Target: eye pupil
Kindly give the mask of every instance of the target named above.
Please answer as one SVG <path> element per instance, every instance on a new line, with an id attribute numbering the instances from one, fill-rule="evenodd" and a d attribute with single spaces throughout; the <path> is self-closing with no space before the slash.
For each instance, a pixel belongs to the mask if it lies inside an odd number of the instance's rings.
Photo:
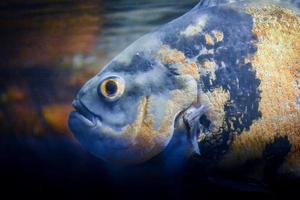
<path id="1" fill-rule="evenodd" d="M 113 76 L 106 79 L 105 79 L 98 85 L 97 92 L 100 97 L 104 97 L 106 101 L 114 101 L 118 99 L 123 95 L 125 88 L 125 82 L 121 77 Z"/>
<path id="2" fill-rule="evenodd" d="M 109 82 L 108 80 L 105 86 L 106 91 L 109 96 L 115 95 L 117 93 L 118 87 L 116 82 L 111 80 Z"/>

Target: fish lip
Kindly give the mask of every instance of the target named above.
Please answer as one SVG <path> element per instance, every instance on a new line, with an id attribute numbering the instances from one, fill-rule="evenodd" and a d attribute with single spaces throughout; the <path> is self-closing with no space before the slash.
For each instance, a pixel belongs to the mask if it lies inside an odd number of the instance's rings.
<path id="1" fill-rule="evenodd" d="M 76 110 L 72 112 L 76 112 L 78 117 L 92 128 L 102 127 L 109 128 L 116 132 L 119 132 L 123 130 L 124 126 L 118 126 L 114 125 L 112 126 L 108 124 L 105 125 L 104 121 L 102 120 L 101 116 L 96 115 L 91 112 L 79 99 L 74 99 L 72 103 L 72 107 Z"/>
<path id="2" fill-rule="evenodd" d="M 89 124 L 94 127 L 101 121 L 95 117 L 97 116 L 95 116 L 79 101 L 81 100 L 76 99 L 74 101 L 73 99 L 72 105 L 75 110 L 74 112 L 76 112 L 79 116 L 80 114 L 80 118 L 85 121 Z"/>
<path id="3" fill-rule="evenodd" d="M 93 124 L 93 122 L 88 119 L 82 114 L 77 111 L 72 111 L 69 115 L 69 119 L 68 124 L 70 129 L 73 133 L 75 137 L 80 141 L 78 142 L 83 142 L 82 144 L 86 146 L 89 143 L 97 141 L 103 141 L 107 139 L 114 139 L 109 137 L 109 135 L 104 134 L 101 131 L 102 126 L 102 122 L 97 118 L 95 118 L 95 124 Z M 112 146 L 108 147 L 113 150 L 120 151 L 130 148 L 131 147 L 127 144 L 120 144 L 116 146 Z M 84 130 L 86 134 L 82 134 L 83 132 Z M 90 142 L 87 142 L 87 138 L 90 141 Z M 98 156 L 98 153 L 94 155 Z"/>

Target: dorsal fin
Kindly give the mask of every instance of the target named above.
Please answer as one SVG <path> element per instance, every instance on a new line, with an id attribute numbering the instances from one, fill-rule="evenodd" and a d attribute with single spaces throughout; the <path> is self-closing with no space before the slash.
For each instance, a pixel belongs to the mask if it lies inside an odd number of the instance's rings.
<path id="1" fill-rule="evenodd" d="M 244 1 L 246 0 L 200 0 L 200 2 L 192 9 L 204 9 L 206 8 L 215 6 L 223 4 L 232 3 L 237 2 Z M 273 0 L 274 1 L 281 2 L 285 3 L 290 4 L 298 8 L 300 8 L 300 0 Z"/>

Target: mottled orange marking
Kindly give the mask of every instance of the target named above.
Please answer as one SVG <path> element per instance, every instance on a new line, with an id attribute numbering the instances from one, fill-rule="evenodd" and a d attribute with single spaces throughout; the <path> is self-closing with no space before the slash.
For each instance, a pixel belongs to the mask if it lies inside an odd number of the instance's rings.
<path id="1" fill-rule="evenodd" d="M 207 93 L 201 92 L 199 101 L 200 99 L 201 104 L 208 106 L 208 110 L 207 115 L 208 119 L 212 122 L 211 129 L 212 133 L 219 133 L 220 128 L 224 128 L 224 120 L 225 114 L 224 107 L 228 101 L 230 96 L 228 91 L 226 91 L 221 88 L 217 88 L 211 92 L 205 92 Z"/>
<path id="2" fill-rule="evenodd" d="M 220 42 L 223 41 L 224 37 L 224 34 L 222 32 L 218 31 L 214 31 L 212 32 L 214 37 L 216 40 L 216 42 Z"/>
<path id="3" fill-rule="evenodd" d="M 172 49 L 168 46 L 164 45 L 160 50 L 158 54 L 164 64 L 175 65 L 179 65 L 175 68 L 177 68 L 179 73 L 181 74 L 193 76 L 192 77 L 197 80 L 200 78 L 197 65 L 195 62 L 191 61 L 190 61 L 185 57 L 184 53 L 175 49 Z"/>
<path id="4" fill-rule="evenodd" d="M 132 142 L 132 147 L 130 147 L 129 152 L 136 148 L 136 151 L 140 151 L 140 159 L 134 159 L 139 161 L 137 162 L 142 162 L 148 160 L 159 152 L 160 152 L 163 147 L 162 143 L 155 142 L 160 136 L 162 141 L 167 141 L 171 133 L 170 131 L 162 130 L 155 130 L 153 126 L 153 116 L 149 112 L 149 97 L 144 97 L 141 101 L 138 110 L 139 112 L 134 124 L 130 125 L 123 134 L 123 137 L 130 139 Z M 131 163 L 133 161 L 127 160 L 126 162 Z M 161 131 L 161 135 L 159 132 Z"/>
<path id="5" fill-rule="evenodd" d="M 217 68 L 217 64 L 213 61 L 205 60 L 201 63 L 200 64 L 201 68 L 200 69 L 201 74 L 211 73 L 210 74 L 211 76 L 210 81 L 212 81 L 216 79 L 216 75 L 215 72 Z"/>
<path id="6" fill-rule="evenodd" d="M 138 160 L 135 156 L 134 160 L 130 160 L 130 156 L 129 158 L 123 161 L 118 160 L 115 162 L 127 162 L 121 164 L 135 163 L 139 163 L 148 160 L 162 151 L 165 147 L 169 141 L 173 133 L 174 124 L 174 120 L 177 114 L 184 109 L 188 107 L 191 103 L 195 101 L 197 97 L 197 88 L 194 80 L 194 84 L 189 82 L 190 79 L 181 76 L 180 80 L 183 84 L 183 88 L 179 90 L 175 90 L 171 92 L 170 98 L 166 104 L 163 109 L 165 109 L 164 117 L 161 122 L 158 130 L 154 126 L 154 120 L 155 116 L 151 112 L 152 101 L 154 101 L 155 96 L 144 97 L 140 102 L 137 118 L 133 124 L 127 127 L 127 128 L 121 137 L 122 137 L 126 140 L 130 140 L 131 145 L 130 148 L 123 150 L 126 151 L 138 153 Z"/>
<path id="7" fill-rule="evenodd" d="M 210 45 L 214 45 L 215 44 L 214 39 L 210 34 L 205 34 L 204 37 L 206 44 Z"/>
<path id="8" fill-rule="evenodd" d="M 250 59 L 258 77 L 261 81 L 259 88 L 261 92 L 261 99 L 259 109 L 262 114 L 262 118 L 258 120 L 251 126 L 249 131 L 246 131 L 240 135 L 235 137 L 231 149 L 231 153 L 226 156 L 223 164 L 231 165 L 244 163 L 246 160 L 260 158 L 267 144 L 273 142 L 276 137 L 287 135 L 292 146 L 292 148 L 287 158 L 283 170 L 286 171 L 292 166 L 300 168 L 300 110 L 297 104 L 297 99 L 300 93 L 299 87 L 300 79 L 298 74 L 300 69 L 300 65 L 299 61 L 300 55 L 300 18 L 292 11 L 276 6 L 265 6 L 261 8 L 253 8 L 247 9 L 247 12 L 253 16 L 255 21 L 253 32 L 259 38 L 256 44 L 258 49 L 256 55 Z"/>

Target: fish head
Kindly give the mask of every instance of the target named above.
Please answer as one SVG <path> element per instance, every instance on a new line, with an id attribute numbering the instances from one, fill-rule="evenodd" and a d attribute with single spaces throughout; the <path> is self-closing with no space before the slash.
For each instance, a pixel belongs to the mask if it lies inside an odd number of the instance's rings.
<path id="1" fill-rule="evenodd" d="M 152 33 L 141 38 L 126 49 L 118 56 L 105 66 L 103 70 L 86 83 L 77 94 L 73 102 L 74 111 L 69 115 L 69 127 L 81 144 L 93 154 L 102 159 L 109 162 L 122 165 L 135 164 L 141 163 L 149 160 L 163 151 L 168 144 L 172 136 L 174 128 L 174 122 L 178 113 L 191 104 L 197 97 L 197 83 L 193 77 L 185 74 L 180 74 L 173 70 L 166 64 L 165 59 L 161 52 L 166 49 L 161 42 L 159 34 Z"/>

